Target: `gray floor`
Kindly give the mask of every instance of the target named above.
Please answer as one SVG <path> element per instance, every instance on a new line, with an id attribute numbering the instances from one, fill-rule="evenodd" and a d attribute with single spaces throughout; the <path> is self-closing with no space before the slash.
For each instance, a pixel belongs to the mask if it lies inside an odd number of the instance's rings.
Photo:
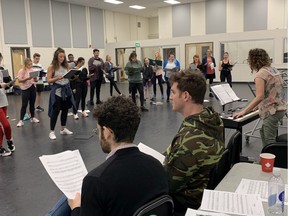
<path id="1" fill-rule="evenodd" d="M 100 149 L 97 138 L 92 131 L 97 125 L 91 114 L 88 118 L 81 118 L 76 121 L 72 117 L 68 117 L 67 127 L 74 132 L 74 136 L 61 136 L 59 133 L 59 121 L 57 125 L 56 130 L 57 140 L 53 141 L 49 140 L 48 136 L 49 130 L 49 119 L 47 113 L 47 108 L 49 92 L 43 92 L 43 106 L 46 112 L 37 112 L 36 117 L 40 119 L 40 124 L 31 124 L 28 120 L 23 127 L 17 129 L 16 125 L 19 119 L 21 103 L 21 96 L 9 95 L 9 115 L 12 128 L 14 142 L 16 146 L 16 150 L 12 157 L 0 158 L 0 216 L 35 216 L 44 215 L 57 200 L 61 196 L 61 192 L 54 184 L 40 163 L 39 156 L 44 155 L 58 153 L 67 150 L 72 150 L 79 149 L 88 171 L 99 165 L 104 160 L 106 155 Z M 181 115 L 172 111 L 171 106 L 165 102 L 161 105 L 150 105 L 147 101 L 147 106 L 150 111 L 146 113 L 143 113 L 141 123 L 136 136 L 135 143 L 142 142 L 155 149 L 161 152 L 165 150 L 170 143 L 177 131 L 183 119 Z M 261 140 L 256 138 L 250 138 L 249 144 L 245 144 L 245 138 L 243 145 L 243 154 L 257 159 L 262 148 Z M 246 84 L 234 84 L 233 88 L 239 97 L 251 99 L 253 96 Z M 103 84 L 101 96 L 103 100 L 107 99 L 109 90 L 109 84 Z M 214 98 L 206 105 L 212 105 L 216 110 L 221 111 L 219 103 Z M 120 90 L 126 95 L 128 95 L 128 84 L 119 84 Z M 225 129 L 226 143 L 235 130 Z M 255 121 L 243 127 L 243 132 L 253 128 Z M 83 135 L 94 135 L 89 139 L 76 139 Z M 287 128 L 280 128 L 278 133 L 284 133 Z M 286 119 L 284 124 L 287 125 Z"/>

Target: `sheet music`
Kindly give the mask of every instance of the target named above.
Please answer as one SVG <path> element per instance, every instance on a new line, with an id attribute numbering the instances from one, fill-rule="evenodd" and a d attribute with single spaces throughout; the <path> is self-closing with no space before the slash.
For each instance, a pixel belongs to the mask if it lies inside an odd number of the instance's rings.
<path id="1" fill-rule="evenodd" d="M 221 213 L 215 213 L 204 211 L 196 210 L 188 208 L 186 213 L 185 216 L 228 216 L 227 214 Z"/>
<path id="2" fill-rule="evenodd" d="M 223 87 L 228 94 L 232 99 L 233 101 L 237 101 L 241 99 L 238 97 L 237 96 L 233 90 L 228 83 L 226 84 L 222 84 Z"/>
<path id="3" fill-rule="evenodd" d="M 3 69 L 5 70 L 1 70 L 2 74 L 3 74 L 3 78 L 8 77 L 9 77 L 9 73 L 7 69 Z"/>
<path id="4" fill-rule="evenodd" d="M 223 85 L 214 85 L 216 86 L 211 86 L 211 88 L 218 98 L 222 106 L 223 105 L 224 105 L 228 103 L 233 102 L 233 100 L 230 96 L 225 90 L 222 86 Z"/>
<path id="5" fill-rule="evenodd" d="M 41 71 L 37 70 L 34 70 L 36 71 L 31 71 L 29 74 L 30 77 L 35 78 L 39 76 L 39 72 Z"/>
<path id="6" fill-rule="evenodd" d="M 93 65 L 97 66 L 102 64 L 101 61 L 97 60 L 94 60 L 93 63 Z"/>
<path id="7" fill-rule="evenodd" d="M 54 182 L 60 190 L 64 193 L 67 198 L 74 198 L 76 193 L 81 191 L 83 178 L 87 175 L 87 170 L 85 166 L 81 156 L 79 150 L 72 151 L 66 151 L 58 154 L 50 155 L 44 155 L 39 158 L 49 175 Z"/>
<path id="8" fill-rule="evenodd" d="M 218 191 L 208 190 L 204 190 L 204 192 L 200 209 L 202 210 L 232 214 L 243 215 L 263 216 L 265 215 L 263 207 L 261 200 L 260 195 L 251 195 L 234 193 L 230 192 Z"/>
<path id="9" fill-rule="evenodd" d="M 267 181 L 263 181 L 246 179 L 242 179 L 239 185 L 236 190 L 236 193 L 245 194 L 259 194 L 262 200 L 263 201 L 268 202 L 268 183 Z M 288 205 L 288 184 L 285 184 L 285 205 Z"/>
<path id="10" fill-rule="evenodd" d="M 156 159 L 162 164 L 163 164 L 165 157 L 164 155 L 155 150 L 140 142 L 138 145 L 139 150 L 144 153 L 152 156 Z"/>

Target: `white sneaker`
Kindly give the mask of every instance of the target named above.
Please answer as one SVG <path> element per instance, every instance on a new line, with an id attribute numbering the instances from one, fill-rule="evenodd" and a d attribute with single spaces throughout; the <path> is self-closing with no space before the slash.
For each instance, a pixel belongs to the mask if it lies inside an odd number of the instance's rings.
<path id="1" fill-rule="evenodd" d="M 30 119 L 30 122 L 33 123 L 39 123 L 40 121 L 36 118 L 34 117 Z"/>
<path id="2" fill-rule="evenodd" d="M 21 120 L 20 120 L 17 125 L 17 127 L 20 127 L 24 125 L 24 122 Z"/>
<path id="3" fill-rule="evenodd" d="M 52 140 L 55 140 L 56 138 L 55 132 L 53 131 L 52 130 L 49 134 L 49 138 Z"/>
<path id="4" fill-rule="evenodd" d="M 65 128 L 59 132 L 61 133 L 59 134 L 64 135 L 72 135 L 73 133 L 74 132 L 70 131 L 66 128 Z"/>
<path id="5" fill-rule="evenodd" d="M 78 120 L 79 119 L 78 114 L 74 114 L 74 120 Z"/>
<path id="6" fill-rule="evenodd" d="M 88 117 L 89 116 L 88 113 L 87 114 L 84 110 L 82 113 L 83 118 L 84 117 Z"/>

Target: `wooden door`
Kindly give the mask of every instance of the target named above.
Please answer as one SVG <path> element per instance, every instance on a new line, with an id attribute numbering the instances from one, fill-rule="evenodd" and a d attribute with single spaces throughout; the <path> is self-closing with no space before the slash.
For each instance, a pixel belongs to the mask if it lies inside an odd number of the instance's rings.
<path id="1" fill-rule="evenodd" d="M 30 57 L 30 49 L 28 48 L 11 48 L 12 65 L 13 73 L 13 78 L 17 77 L 18 75 L 19 70 L 24 67 L 24 62 L 25 58 Z M 18 84 L 18 82 L 15 83 Z"/>

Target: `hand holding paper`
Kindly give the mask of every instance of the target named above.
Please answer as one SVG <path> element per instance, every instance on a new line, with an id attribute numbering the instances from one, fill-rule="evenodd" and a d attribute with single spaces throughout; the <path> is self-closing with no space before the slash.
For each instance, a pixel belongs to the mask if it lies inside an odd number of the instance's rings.
<path id="1" fill-rule="evenodd" d="M 73 151 L 66 151 L 58 154 L 52 155 L 46 155 L 39 157 L 40 160 L 51 178 L 58 187 L 65 195 L 68 199 L 74 199 L 76 193 L 81 192 L 82 182 L 87 173 L 87 170 L 81 157 L 79 150 Z"/>

